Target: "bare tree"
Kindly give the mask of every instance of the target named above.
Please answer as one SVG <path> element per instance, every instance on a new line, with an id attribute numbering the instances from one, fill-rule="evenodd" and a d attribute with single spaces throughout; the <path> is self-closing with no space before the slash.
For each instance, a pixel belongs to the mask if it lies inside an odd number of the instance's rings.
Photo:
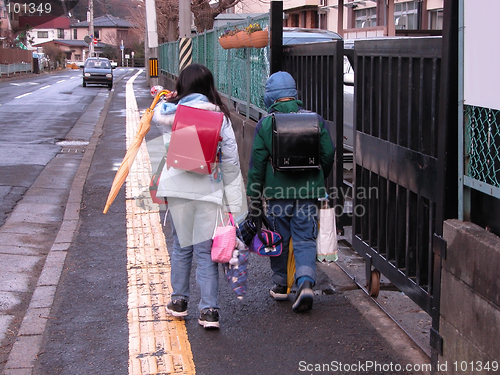
<path id="1" fill-rule="evenodd" d="M 179 31 L 178 33 L 179 11 L 179 0 L 156 0 L 157 24 L 157 29 L 160 43 L 164 41 L 174 41 L 178 39 Z"/>
<path id="2" fill-rule="evenodd" d="M 191 0 L 191 10 L 194 16 L 195 24 L 198 32 L 202 32 L 213 28 L 214 21 L 215 17 L 230 8 L 242 2 L 244 0 L 219 0 L 216 2 L 208 0 Z M 160 41 L 173 41 L 178 39 L 178 28 L 179 0 L 156 0 L 157 20 L 157 26 Z"/>
<path id="3" fill-rule="evenodd" d="M 195 25 L 198 32 L 204 32 L 205 30 L 209 30 L 213 28 L 214 20 L 217 16 L 226 10 L 236 5 L 243 0 L 218 0 L 218 2 L 212 5 L 210 0 L 191 0 L 191 9 L 193 13 L 195 21 Z"/>

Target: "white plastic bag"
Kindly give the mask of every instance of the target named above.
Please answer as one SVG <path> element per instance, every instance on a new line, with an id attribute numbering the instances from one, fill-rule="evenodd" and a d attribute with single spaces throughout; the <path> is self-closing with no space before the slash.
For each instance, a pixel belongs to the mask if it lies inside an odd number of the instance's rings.
<path id="1" fill-rule="evenodd" d="M 338 260 L 338 248 L 336 226 L 336 221 L 334 208 L 328 208 L 328 202 L 324 201 L 319 211 L 319 227 L 317 241 L 317 260 L 321 262 L 334 262 Z"/>

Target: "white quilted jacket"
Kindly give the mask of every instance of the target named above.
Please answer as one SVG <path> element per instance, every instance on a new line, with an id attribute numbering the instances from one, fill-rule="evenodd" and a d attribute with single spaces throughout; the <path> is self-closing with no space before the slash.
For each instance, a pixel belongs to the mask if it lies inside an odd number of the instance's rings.
<path id="1" fill-rule="evenodd" d="M 162 172 L 157 192 L 157 196 L 182 198 L 186 199 L 207 201 L 222 205 L 224 196 L 231 212 L 236 213 L 242 209 L 243 194 L 242 189 L 242 178 L 240 168 L 237 144 L 230 120 L 225 117 L 221 129 L 221 147 L 222 153 L 219 168 L 222 173 L 222 180 L 214 178 L 214 173 L 207 175 L 187 171 L 171 167 L 167 169 L 166 164 Z M 171 131 L 177 105 L 172 103 L 160 102 L 155 109 L 152 121 L 162 130 L 164 143 L 167 150 L 170 142 Z M 182 99 L 178 104 L 214 111 L 221 111 L 217 106 L 209 102 L 205 96 L 200 94 L 191 94 Z"/>

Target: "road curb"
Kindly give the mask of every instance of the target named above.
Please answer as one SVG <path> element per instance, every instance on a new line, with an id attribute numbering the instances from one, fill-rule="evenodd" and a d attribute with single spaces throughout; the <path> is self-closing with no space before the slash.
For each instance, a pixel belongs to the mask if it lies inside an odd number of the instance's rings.
<path id="1" fill-rule="evenodd" d="M 84 185 L 89 171 L 98 142 L 102 134 L 104 125 L 115 90 L 113 89 L 106 100 L 89 142 L 74 178 L 69 194 L 61 226 L 47 256 L 36 286 L 12 348 L 9 355 L 2 375 L 12 375 L 31 374 L 38 357 L 43 341 L 43 336 L 47 322 L 50 318 L 50 312 L 61 275 L 68 250 L 76 234 L 79 224 L 79 213 Z M 99 95 L 94 100 L 99 100 Z"/>

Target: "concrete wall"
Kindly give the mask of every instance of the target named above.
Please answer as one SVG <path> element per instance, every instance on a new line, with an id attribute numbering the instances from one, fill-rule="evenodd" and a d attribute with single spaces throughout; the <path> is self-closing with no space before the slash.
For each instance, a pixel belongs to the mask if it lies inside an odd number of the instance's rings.
<path id="1" fill-rule="evenodd" d="M 447 220 L 444 225 L 444 237 L 447 242 L 447 259 L 443 261 L 441 289 L 441 308 L 440 333 L 443 338 L 443 355 L 439 359 L 441 373 L 448 374 L 462 374 L 466 373 L 483 374 L 489 374 L 495 371 L 476 371 L 480 360 L 484 367 L 487 361 L 500 363 L 500 238 L 478 226 L 472 223 L 455 220 Z"/>
<path id="2" fill-rule="evenodd" d="M 240 115 L 235 112 L 232 112 L 231 119 L 238 147 L 240 162 L 241 169 L 244 180 L 246 184 L 251 154 L 254 131 L 255 131 L 256 122 L 252 120 L 246 120 L 246 117 Z"/>

